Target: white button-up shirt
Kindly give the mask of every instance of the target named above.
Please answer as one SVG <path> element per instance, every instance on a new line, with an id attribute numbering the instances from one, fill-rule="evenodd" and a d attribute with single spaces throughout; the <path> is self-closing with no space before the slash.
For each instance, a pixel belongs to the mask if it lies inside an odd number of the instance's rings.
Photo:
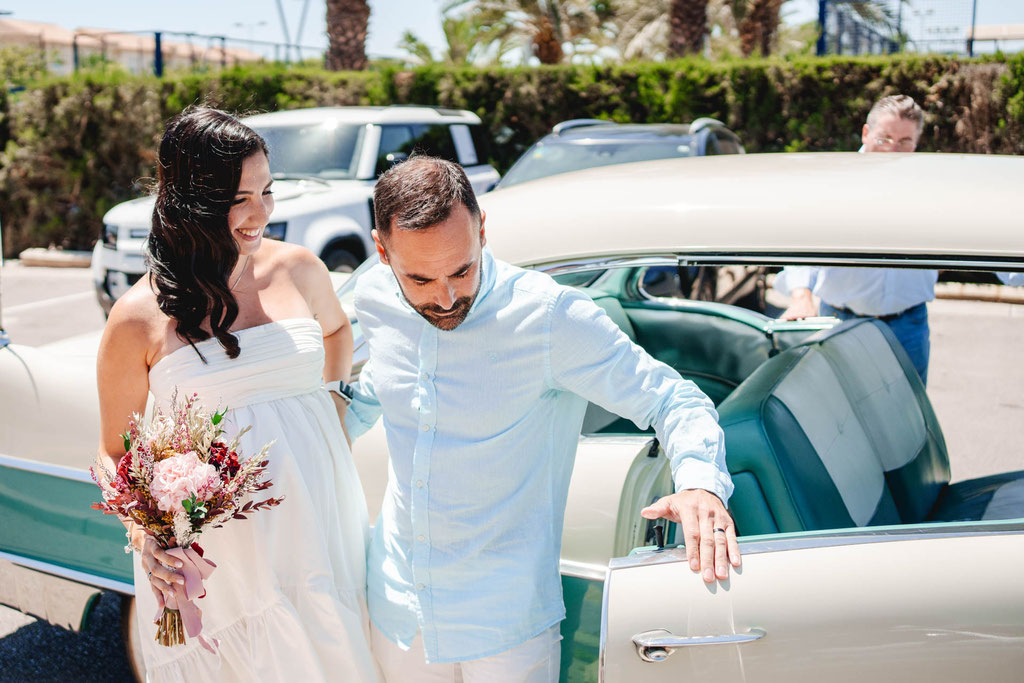
<path id="1" fill-rule="evenodd" d="M 407 647 L 420 629 L 428 662 L 464 661 L 507 651 L 564 619 L 559 564 L 564 511 L 577 442 L 588 400 L 644 426 L 654 425 L 669 458 L 677 489 L 704 488 L 727 502 L 733 487 L 725 465 L 724 438 L 712 403 L 695 385 L 639 348 L 582 292 L 556 284 L 549 276 L 498 262 L 484 249 L 480 292 L 463 324 L 448 332 L 430 325 L 407 304 L 389 267 L 380 264 L 362 275 L 355 288 L 356 318 L 369 345 L 369 360 L 363 368 L 347 418 L 350 433 L 357 436 L 383 416 L 391 459 L 388 485 L 368 556 L 368 598 L 371 620 L 392 641 Z"/>
<path id="2" fill-rule="evenodd" d="M 919 304 L 933 300 L 938 274 L 937 270 L 838 267 L 787 266 L 777 277 L 773 287 L 788 297 L 794 289 L 808 288 L 824 302 L 834 307 L 846 309 L 865 316 L 884 316 L 902 312 Z"/>

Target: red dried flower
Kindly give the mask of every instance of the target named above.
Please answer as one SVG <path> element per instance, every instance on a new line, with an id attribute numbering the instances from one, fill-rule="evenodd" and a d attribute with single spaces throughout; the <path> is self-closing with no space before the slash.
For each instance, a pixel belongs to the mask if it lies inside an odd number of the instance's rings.
<path id="1" fill-rule="evenodd" d="M 229 451 L 226 445 L 221 442 L 214 442 L 210 447 L 210 455 L 209 462 L 213 464 L 218 470 L 225 481 L 229 478 L 235 476 L 239 470 L 240 465 L 236 451 Z"/>
<path id="2" fill-rule="evenodd" d="M 132 464 L 132 453 L 128 452 L 119 461 L 113 484 L 114 489 L 121 493 L 126 493 L 130 491 L 130 482 L 129 469 Z"/>

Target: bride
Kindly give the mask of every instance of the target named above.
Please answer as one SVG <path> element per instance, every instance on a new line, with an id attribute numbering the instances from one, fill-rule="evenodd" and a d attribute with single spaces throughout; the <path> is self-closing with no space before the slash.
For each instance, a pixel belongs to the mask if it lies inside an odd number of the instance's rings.
<path id="1" fill-rule="evenodd" d="M 263 239 L 262 234 L 274 206 L 266 145 L 260 136 L 227 113 L 207 108 L 192 108 L 170 123 L 159 148 L 157 197 L 148 244 L 148 274 L 116 303 L 107 322 L 97 359 L 101 423 L 100 459 L 111 469 L 125 452 L 121 436 L 133 412 L 144 413 L 150 391 L 157 407 L 167 408 L 175 391 L 183 397 L 196 392 L 207 409 L 227 408 L 226 437 L 252 426 L 241 442 L 242 454 L 251 455 L 272 440 L 268 475 L 275 485 L 268 493 L 286 498 L 281 506 L 203 533 L 200 543 L 217 568 L 205 584 L 207 595 L 196 603 L 203 612 L 203 635 L 220 640 L 217 655 L 206 652 L 194 638 L 176 648 L 156 645 L 154 618 L 179 574 L 175 560 L 137 526 L 127 525 L 135 556 L 136 611 L 149 681 L 226 680 L 377 680 L 368 638 L 365 592 L 366 505 L 342 426 L 346 404 L 338 380 L 348 380 L 353 346 L 351 327 L 334 294 L 325 265 L 305 248 Z"/>

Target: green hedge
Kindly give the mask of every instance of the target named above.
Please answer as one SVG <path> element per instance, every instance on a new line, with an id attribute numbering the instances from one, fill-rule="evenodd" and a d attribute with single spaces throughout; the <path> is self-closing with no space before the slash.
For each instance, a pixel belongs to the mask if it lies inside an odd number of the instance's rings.
<path id="1" fill-rule="evenodd" d="M 326 105 L 415 103 L 468 109 L 479 114 L 496 139 L 490 161 L 503 172 L 526 147 L 559 121 L 582 116 L 620 121 L 685 122 L 704 115 L 719 118 L 739 134 L 749 152 L 857 149 L 860 127 L 873 100 L 898 91 L 912 96 L 925 107 L 927 118 L 922 151 L 1024 154 L 1024 55 L 1005 59 L 969 60 L 935 57 L 885 57 L 709 62 L 697 59 L 651 64 L 493 69 L 427 67 L 411 71 L 388 70 L 337 74 L 316 69 L 267 66 L 161 79 L 98 74 L 46 81 L 24 92 L 0 96 L 0 218 L 3 222 L 4 254 L 13 255 L 26 247 L 51 245 L 88 249 L 100 235 L 102 215 L 116 203 L 139 195 L 154 174 L 154 155 L 164 123 L 188 104 L 200 101 L 241 113 Z"/>

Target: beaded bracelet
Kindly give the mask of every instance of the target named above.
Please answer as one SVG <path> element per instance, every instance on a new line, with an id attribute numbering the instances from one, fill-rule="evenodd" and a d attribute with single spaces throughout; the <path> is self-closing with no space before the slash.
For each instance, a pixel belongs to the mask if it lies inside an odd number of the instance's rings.
<path id="1" fill-rule="evenodd" d="M 133 521 L 129 521 L 129 525 L 125 534 L 129 542 L 125 545 L 124 550 L 125 554 L 139 553 L 142 551 L 135 547 L 132 541 L 132 535 L 136 525 Z"/>

